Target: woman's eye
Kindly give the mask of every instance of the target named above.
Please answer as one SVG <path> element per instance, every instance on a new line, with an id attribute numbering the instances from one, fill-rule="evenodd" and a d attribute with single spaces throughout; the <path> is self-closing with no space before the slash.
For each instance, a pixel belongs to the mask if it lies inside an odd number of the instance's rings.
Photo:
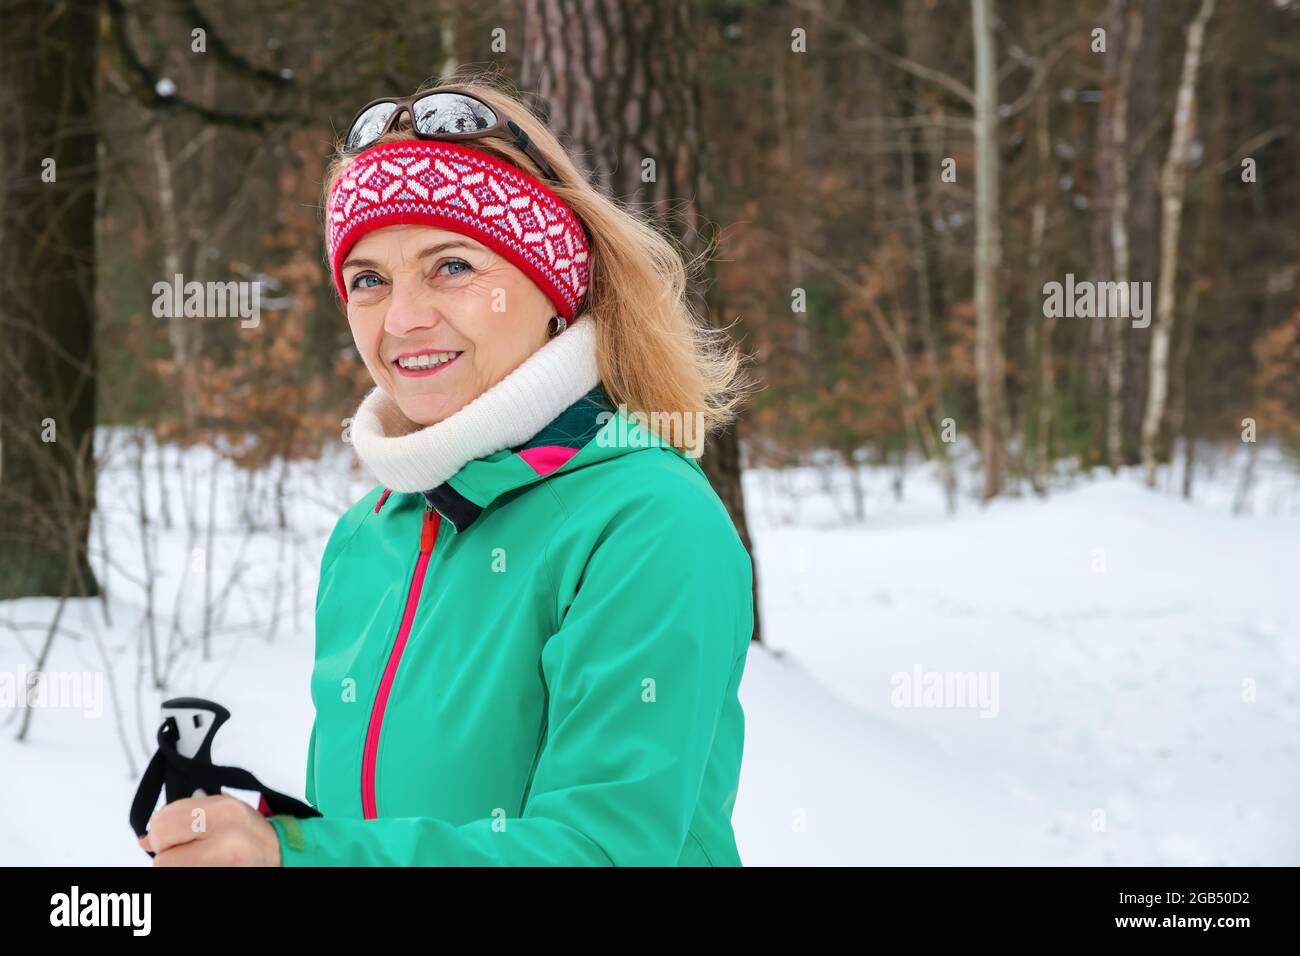
<path id="1" fill-rule="evenodd" d="M 450 260 L 439 265 L 439 270 L 446 269 L 448 270 L 446 274 L 452 276 L 463 274 L 468 271 L 472 271 L 472 267 L 466 262 L 462 260 Z"/>
<path id="2" fill-rule="evenodd" d="M 372 289 L 382 281 L 378 276 L 372 273 L 363 273 L 354 278 L 351 288 L 356 289 Z M 368 280 L 375 280 L 374 283 L 369 283 Z"/>

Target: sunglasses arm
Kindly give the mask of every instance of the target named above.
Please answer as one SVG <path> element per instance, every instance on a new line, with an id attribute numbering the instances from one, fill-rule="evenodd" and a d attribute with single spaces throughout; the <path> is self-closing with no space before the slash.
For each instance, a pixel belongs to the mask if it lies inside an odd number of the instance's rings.
<path id="1" fill-rule="evenodd" d="M 558 177 L 554 171 L 541 155 L 539 150 L 535 147 L 527 133 L 513 121 L 507 121 L 506 126 L 515 136 L 512 144 L 530 157 L 543 173 L 552 179 L 558 181 Z"/>
<path id="2" fill-rule="evenodd" d="M 516 138 L 513 145 L 522 150 L 527 152 L 530 140 L 526 132 L 521 129 L 514 121 L 508 121 L 507 126 Z"/>

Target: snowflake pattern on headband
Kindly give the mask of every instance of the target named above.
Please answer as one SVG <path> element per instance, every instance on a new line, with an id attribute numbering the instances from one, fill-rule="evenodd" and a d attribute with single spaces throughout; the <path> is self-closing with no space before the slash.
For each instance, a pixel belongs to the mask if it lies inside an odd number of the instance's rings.
<path id="1" fill-rule="evenodd" d="M 589 244 L 583 227 L 566 203 L 528 174 L 471 148 L 438 141 L 414 140 L 380 144 L 358 155 L 341 175 L 330 197 L 327 218 L 327 246 L 341 297 L 347 298 L 341 275 L 341 264 L 349 248 L 367 232 L 393 224 L 427 224 L 467 234 L 505 256 L 533 279 L 567 319 L 575 317 L 587 289 Z"/>

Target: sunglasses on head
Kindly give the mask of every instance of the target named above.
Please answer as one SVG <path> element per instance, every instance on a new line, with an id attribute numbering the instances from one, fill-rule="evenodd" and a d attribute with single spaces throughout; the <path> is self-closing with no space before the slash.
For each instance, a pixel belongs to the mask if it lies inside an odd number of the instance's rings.
<path id="1" fill-rule="evenodd" d="M 404 97 L 383 97 L 372 101 L 361 108 L 351 122 L 344 144 L 344 152 L 355 152 L 365 149 L 396 127 L 399 118 L 404 112 L 408 115 L 411 129 L 418 138 L 431 140 L 460 141 L 491 137 L 505 139 L 527 154 L 544 175 L 557 182 L 559 178 L 527 135 L 515 122 L 469 92 L 453 88 L 442 88 L 437 90 Z"/>

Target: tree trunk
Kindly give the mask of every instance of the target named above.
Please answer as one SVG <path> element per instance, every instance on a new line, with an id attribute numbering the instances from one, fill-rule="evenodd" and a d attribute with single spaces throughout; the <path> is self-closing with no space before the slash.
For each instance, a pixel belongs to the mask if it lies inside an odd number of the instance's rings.
<path id="1" fill-rule="evenodd" d="M 172 160 L 168 154 L 164 127 L 161 122 L 153 121 L 147 138 L 156 177 L 158 209 L 162 232 L 163 278 L 169 285 L 184 272 L 180 226 L 172 174 Z M 193 320 L 182 312 L 166 317 L 167 336 L 174 367 L 173 380 L 178 396 L 182 420 L 187 434 L 192 434 L 197 418 L 195 385 L 193 381 L 193 362 L 195 350 L 192 343 Z"/>
<path id="2" fill-rule="evenodd" d="M 1124 305 L 1120 317 L 1111 317 L 1110 342 L 1107 375 L 1106 457 L 1111 470 L 1116 473 L 1121 463 L 1123 436 L 1123 397 L 1130 269 L 1128 216 L 1129 212 L 1129 161 L 1128 110 L 1133 64 L 1141 39 L 1143 24 L 1141 5 L 1127 0 L 1113 0 L 1111 22 L 1122 34 L 1122 49 L 1115 88 L 1109 140 L 1103 140 L 1103 157 L 1108 149 L 1112 169 L 1113 199 L 1110 209 L 1110 233 L 1115 280 L 1121 291 L 1120 300 Z"/>
<path id="3" fill-rule="evenodd" d="M 8 172 L 0 193 L 0 339 L 4 345 L 0 363 L 0 600 L 28 596 L 96 596 L 100 591 L 85 554 L 95 494 L 94 431 L 96 416 L 96 365 L 94 347 L 94 237 L 98 134 L 95 115 L 99 4 L 90 0 L 66 0 L 58 3 L 12 0 L 5 5 L 5 27 L 0 43 L 0 165 Z"/>
<path id="4" fill-rule="evenodd" d="M 1164 50 L 1160 0 L 1139 0 L 1142 5 L 1143 29 L 1127 105 L 1127 122 L 1132 145 L 1130 151 L 1129 214 L 1128 218 L 1130 274 L 1142 280 L 1154 280 L 1158 275 L 1159 248 L 1158 221 L 1160 159 L 1150 135 L 1162 111 L 1160 70 L 1145 66 L 1163 62 Z M 1125 394 L 1125 433 L 1135 437 L 1139 434 L 1148 382 L 1149 335 L 1142 331 L 1137 334 L 1130 332 L 1126 349 Z M 1131 465 L 1138 460 L 1139 444 L 1135 441 L 1126 449 L 1125 462 Z"/>
<path id="5" fill-rule="evenodd" d="M 1199 10 L 1187 31 L 1186 47 L 1177 94 L 1170 144 L 1161 176 L 1161 259 L 1156 311 L 1149 362 L 1150 373 L 1147 403 L 1141 434 L 1141 454 L 1147 486 L 1154 489 L 1156 481 L 1156 445 L 1164 415 L 1167 394 L 1169 347 L 1174 318 L 1179 236 L 1185 189 L 1188 147 L 1194 130 L 1197 106 L 1196 83 L 1207 24 L 1214 10 L 1215 0 L 1202 0 Z"/>
<path id="6" fill-rule="evenodd" d="M 1173 361 L 1169 418 L 1169 433 L 1182 439 L 1184 455 L 1182 494 L 1184 498 L 1191 498 L 1195 458 L 1196 435 L 1194 383 L 1201 363 L 1193 363 L 1193 349 L 1201 311 L 1216 315 L 1221 303 L 1218 297 L 1223 275 L 1221 238 L 1223 218 L 1223 195 L 1218 186 L 1219 175 L 1213 162 L 1204 162 L 1201 169 L 1196 234 L 1189 261 L 1190 273 L 1195 277 L 1189 285 L 1184 321 L 1172 349 Z M 1206 145 L 1205 156 L 1212 157 L 1226 155 L 1228 148 L 1226 79 L 1220 65 L 1206 78 L 1212 101 L 1210 127 L 1204 139 Z"/>
<path id="7" fill-rule="evenodd" d="M 614 0 L 527 0 L 524 16 L 523 84 L 546 104 L 549 118 L 579 163 L 588 162 L 591 181 L 605 192 L 650 213 L 683 244 L 689 257 L 707 245 L 698 223 L 711 194 L 701 151 L 699 43 L 702 28 L 685 3 L 630 5 Z M 753 553 L 744 507 L 739 440 L 734 426 L 711 440 L 701 464 L 728 511 L 746 548 Z M 720 290 L 707 274 L 691 291 L 711 325 L 721 327 Z M 642 160 L 655 159 L 656 175 L 651 183 L 642 181 Z M 760 639 L 758 585 L 755 572 L 755 641 Z"/>
<path id="8" fill-rule="evenodd" d="M 1030 359 L 1034 365 L 1032 379 L 1036 384 L 1037 394 L 1033 403 L 1034 413 L 1031 483 L 1036 492 L 1041 495 L 1047 492 L 1052 470 L 1051 455 L 1051 435 L 1055 397 L 1055 370 L 1052 347 L 1055 319 L 1043 306 L 1041 296 L 1048 202 L 1054 190 L 1054 183 L 1051 150 L 1050 111 L 1048 96 L 1040 94 L 1035 105 L 1034 137 L 1036 165 L 1035 170 L 1034 202 L 1031 217 L 1030 247 L 1027 264 L 1030 314 L 1026 322 L 1039 325 Z"/>
<path id="9" fill-rule="evenodd" d="M 1004 362 L 1002 350 L 998 279 L 1001 262 L 1001 244 L 999 220 L 999 170 L 997 80 L 996 58 L 988 0 L 972 0 L 973 27 L 975 58 L 976 239 L 975 246 L 976 369 L 980 425 L 980 449 L 984 469 L 982 499 L 987 500 L 1000 494 L 1003 484 L 1004 428 Z"/>
<path id="10" fill-rule="evenodd" d="M 922 216 L 917 194 L 914 153 L 910 149 L 902 155 L 904 199 L 909 228 L 911 261 L 916 280 L 917 309 L 925 367 L 933 392 L 936 417 L 942 420 L 944 407 L 945 383 L 938 357 L 938 349 L 933 331 L 932 312 L 931 283 Z M 931 434 L 926 448 L 933 446 L 933 453 L 944 493 L 947 513 L 955 513 L 958 493 L 957 476 L 949 455 L 946 443 L 935 443 Z M 925 429 L 932 427 L 929 417 L 925 416 L 924 420 L 918 422 L 918 427 Z M 923 411 L 923 403 L 917 403 Z"/>

